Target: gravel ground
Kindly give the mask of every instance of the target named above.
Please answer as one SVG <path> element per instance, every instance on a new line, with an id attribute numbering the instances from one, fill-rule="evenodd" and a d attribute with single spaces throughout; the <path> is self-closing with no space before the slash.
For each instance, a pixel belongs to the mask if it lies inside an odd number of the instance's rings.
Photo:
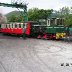
<path id="1" fill-rule="evenodd" d="M 25 40 L 24 40 L 21 38 L 6 36 L 2 36 L 1 34 L 0 39 L 0 72 L 72 72 L 72 44 L 70 41 L 69 43 L 67 42 L 56 41 L 48 40 L 32 39 L 28 38 Z"/>

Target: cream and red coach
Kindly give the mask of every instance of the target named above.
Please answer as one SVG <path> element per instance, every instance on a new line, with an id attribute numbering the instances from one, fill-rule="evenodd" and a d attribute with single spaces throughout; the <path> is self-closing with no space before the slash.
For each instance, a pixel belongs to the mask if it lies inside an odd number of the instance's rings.
<path id="1" fill-rule="evenodd" d="M 30 31 L 30 27 L 29 23 L 11 23 L 9 24 L 1 24 L 1 32 L 5 34 L 18 35 L 23 35 L 23 33 L 28 34 L 29 36 L 30 32 L 29 29 Z"/>

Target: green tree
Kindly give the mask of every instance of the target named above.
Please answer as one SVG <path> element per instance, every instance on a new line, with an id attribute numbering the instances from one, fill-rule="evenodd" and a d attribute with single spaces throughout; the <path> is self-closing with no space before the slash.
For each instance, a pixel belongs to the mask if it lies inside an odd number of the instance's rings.
<path id="1" fill-rule="evenodd" d="M 48 17 L 52 14 L 53 10 L 46 10 L 43 9 L 39 10 L 38 14 L 39 12 L 39 19 L 47 19 L 47 17 Z"/>
<path id="2" fill-rule="evenodd" d="M 66 26 L 72 26 L 72 14 L 69 14 L 69 15 L 65 17 L 65 23 L 64 21 L 65 25 Z"/>
<path id="3" fill-rule="evenodd" d="M 64 8 L 60 9 L 61 14 L 64 15 L 68 15 L 70 11 L 69 8 L 70 7 L 62 7 Z"/>
<path id="4" fill-rule="evenodd" d="M 8 22 L 16 22 L 17 18 L 15 15 L 10 15 L 12 16 L 8 17 Z"/>
<path id="5" fill-rule="evenodd" d="M 62 9 L 61 7 L 59 11 L 54 10 L 53 12 L 55 12 L 51 15 L 54 16 L 58 17 L 63 18 L 68 15 L 70 14 L 70 8 L 68 7 L 63 7 Z"/>
<path id="6" fill-rule="evenodd" d="M 20 16 L 16 16 L 16 22 L 24 22 L 24 19 L 21 14 Z"/>
<path id="7" fill-rule="evenodd" d="M 8 17 L 7 16 L 8 22 L 24 22 L 23 19 L 23 18 L 20 14 L 19 16 L 15 15 L 12 15 Z"/>
<path id="8" fill-rule="evenodd" d="M 35 8 L 31 9 L 29 9 L 28 12 L 28 16 L 29 20 L 38 21 L 40 19 L 47 19 L 47 17 L 51 14 L 53 10 L 51 9 L 52 10 L 47 10 Z"/>
<path id="9" fill-rule="evenodd" d="M 58 11 L 55 11 L 55 13 L 58 17 L 63 18 L 64 18 L 64 25 L 67 26 L 72 26 L 72 9 L 68 7 L 64 7 L 62 8 Z"/>
<path id="10" fill-rule="evenodd" d="M 32 20 L 34 20 L 38 19 L 38 13 L 39 9 L 37 8 L 32 8 L 34 9 L 29 9 L 28 12 L 28 17 L 29 21 Z"/>
<path id="11" fill-rule="evenodd" d="M 62 7 L 64 8 L 60 9 L 60 17 L 64 18 L 65 19 L 64 22 L 65 26 L 72 26 L 72 17 L 71 10 L 72 12 L 71 8 L 67 7 Z"/>

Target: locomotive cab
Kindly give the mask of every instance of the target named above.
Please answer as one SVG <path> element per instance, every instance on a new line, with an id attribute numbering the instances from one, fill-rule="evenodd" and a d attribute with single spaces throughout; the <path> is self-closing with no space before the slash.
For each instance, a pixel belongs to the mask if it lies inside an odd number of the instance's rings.
<path id="1" fill-rule="evenodd" d="M 64 29 L 65 31 L 64 23 L 64 19 L 60 18 L 51 18 L 47 20 L 47 28 L 45 32 L 46 32 L 47 36 L 49 39 L 52 38 L 59 39 L 64 37 L 65 35 Z"/>

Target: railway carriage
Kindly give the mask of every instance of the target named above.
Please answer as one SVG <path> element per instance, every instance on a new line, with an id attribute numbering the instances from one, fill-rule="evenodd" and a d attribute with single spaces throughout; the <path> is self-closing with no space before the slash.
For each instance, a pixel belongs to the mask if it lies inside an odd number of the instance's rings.
<path id="1" fill-rule="evenodd" d="M 27 31 L 29 27 L 28 25 L 30 24 L 24 23 L 11 23 L 9 24 L 1 24 L 1 32 L 5 34 L 18 35 L 29 34 L 29 31 Z M 25 30 L 25 31 L 24 32 L 24 30 Z"/>

